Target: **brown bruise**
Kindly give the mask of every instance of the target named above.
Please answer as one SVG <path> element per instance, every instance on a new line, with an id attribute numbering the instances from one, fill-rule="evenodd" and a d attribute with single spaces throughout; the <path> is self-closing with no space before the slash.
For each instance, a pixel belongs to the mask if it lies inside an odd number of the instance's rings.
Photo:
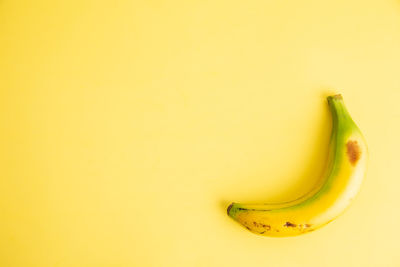
<path id="1" fill-rule="evenodd" d="M 283 225 L 286 227 L 295 227 L 298 225 L 290 222 L 287 222 Z"/>
<path id="2" fill-rule="evenodd" d="M 346 145 L 347 151 L 347 155 L 351 164 L 354 166 L 360 158 L 361 152 L 360 146 L 358 145 L 357 141 L 350 141 L 352 140 L 348 141 Z"/>
<path id="3" fill-rule="evenodd" d="M 272 229 L 271 228 L 271 226 L 269 225 L 262 224 L 262 227 L 267 229 L 268 230 Z"/>
<path id="4" fill-rule="evenodd" d="M 259 223 L 258 223 L 255 221 L 253 221 L 253 223 L 254 227 L 258 228 L 262 228 L 260 229 L 265 231 L 263 232 L 271 230 L 271 226 L 267 224 Z"/>
<path id="5" fill-rule="evenodd" d="M 290 222 L 287 221 L 283 226 L 288 228 L 290 227 L 294 229 L 295 228 L 301 230 L 306 230 L 306 229 L 311 227 L 312 225 L 307 223 L 305 224 L 297 224 Z"/>

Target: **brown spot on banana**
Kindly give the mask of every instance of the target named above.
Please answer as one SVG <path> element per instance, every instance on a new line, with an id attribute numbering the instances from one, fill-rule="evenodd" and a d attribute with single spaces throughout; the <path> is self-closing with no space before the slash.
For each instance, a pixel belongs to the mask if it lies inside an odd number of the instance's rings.
<path id="1" fill-rule="evenodd" d="M 262 224 L 262 227 L 266 229 L 266 230 L 270 230 L 271 228 L 271 226 L 269 225 Z"/>
<path id="2" fill-rule="evenodd" d="M 298 225 L 290 222 L 287 222 L 282 226 L 289 227 L 295 227 Z"/>
<path id="3" fill-rule="evenodd" d="M 354 166 L 360 158 L 361 152 L 360 146 L 358 145 L 357 141 L 353 141 L 351 140 L 346 143 L 347 153 L 347 155 L 351 164 Z"/>
<path id="4" fill-rule="evenodd" d="M 257 221 L 253 221 L 253 223 L 254 227 L 258 228 L 262 228 L 261 227 L 266 231 L 263 232 L 271 230 L 271 226 L 266 224 L 260 223 L 255 222 Z M 245 224 L 247 224 L 246 221 Z"/>

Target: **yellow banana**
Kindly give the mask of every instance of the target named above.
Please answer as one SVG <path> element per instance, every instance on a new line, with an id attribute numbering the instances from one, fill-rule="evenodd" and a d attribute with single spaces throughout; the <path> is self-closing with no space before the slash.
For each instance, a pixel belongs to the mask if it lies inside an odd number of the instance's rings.
<path id="1" fill-rule="evenodd" d="M 346 108 L 341 94 L 327 97 L 332 116 L 332 132 L 329 146 L 328 164 L 324 175 L 311 191 L 302 197 L 293 201 L 273 204 L 247 204 L 233 203 L 227 208 L 228 215 L 254 233 L 274 237 L 294 236 L 312 231 L 332 221 L 343 212 L 349 205 L 359 190 L 365 173 L 368 154 L 366 142 L 359 129 L 353 121 Z"/>

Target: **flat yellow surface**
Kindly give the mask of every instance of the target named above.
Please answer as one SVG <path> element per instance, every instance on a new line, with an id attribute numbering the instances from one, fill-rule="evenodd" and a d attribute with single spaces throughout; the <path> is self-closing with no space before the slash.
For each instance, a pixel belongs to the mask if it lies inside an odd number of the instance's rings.
<path id="1" fill-rule="evenodd" d="M 391 0 L 215 1 L 31 1 L 1 0 L 0 8 L 0 267 L 155 266 L 167 267 L 260 266 L 400 266 L 399 242 L 400 238 L 400 155 L 400 1 Z M 293 199 L 310 189 L 324 168 L 331 124 L 325 96 L 341 92 L 350 112 L 363 132 L 369 145 L 370 157 L 368 172 L 360 193 L 349 210 L 334 222 L 316 232 L 293 238 L 271 238 L 254 235 L 226 216 L 226 207 L 231 201 L 252 203 Z"/>

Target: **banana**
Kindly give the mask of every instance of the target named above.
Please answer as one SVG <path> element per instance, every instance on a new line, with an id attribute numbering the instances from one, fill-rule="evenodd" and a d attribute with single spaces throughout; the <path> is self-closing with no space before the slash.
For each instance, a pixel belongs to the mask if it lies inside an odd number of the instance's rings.
<path id="1" fill-rule="evenodd" d="M 294 236 L 313 231 L 327 224 L 342 214 L 352 201 L 358 192 L 365 174 L 368 155 L 367 145 L 364 138 L 359 129 L 352 119 L 345 106 L 341 94 L 327 97 L 332 117 L 332 130 L 329 147 L 328 160 L 324 174 L 310 192 L 295 200 L 281 203 L 263 204 L 248 204 L 232 203 L 227 209 L 228 215 L 252 232 L 261 235 L 276 237 Z"/>

